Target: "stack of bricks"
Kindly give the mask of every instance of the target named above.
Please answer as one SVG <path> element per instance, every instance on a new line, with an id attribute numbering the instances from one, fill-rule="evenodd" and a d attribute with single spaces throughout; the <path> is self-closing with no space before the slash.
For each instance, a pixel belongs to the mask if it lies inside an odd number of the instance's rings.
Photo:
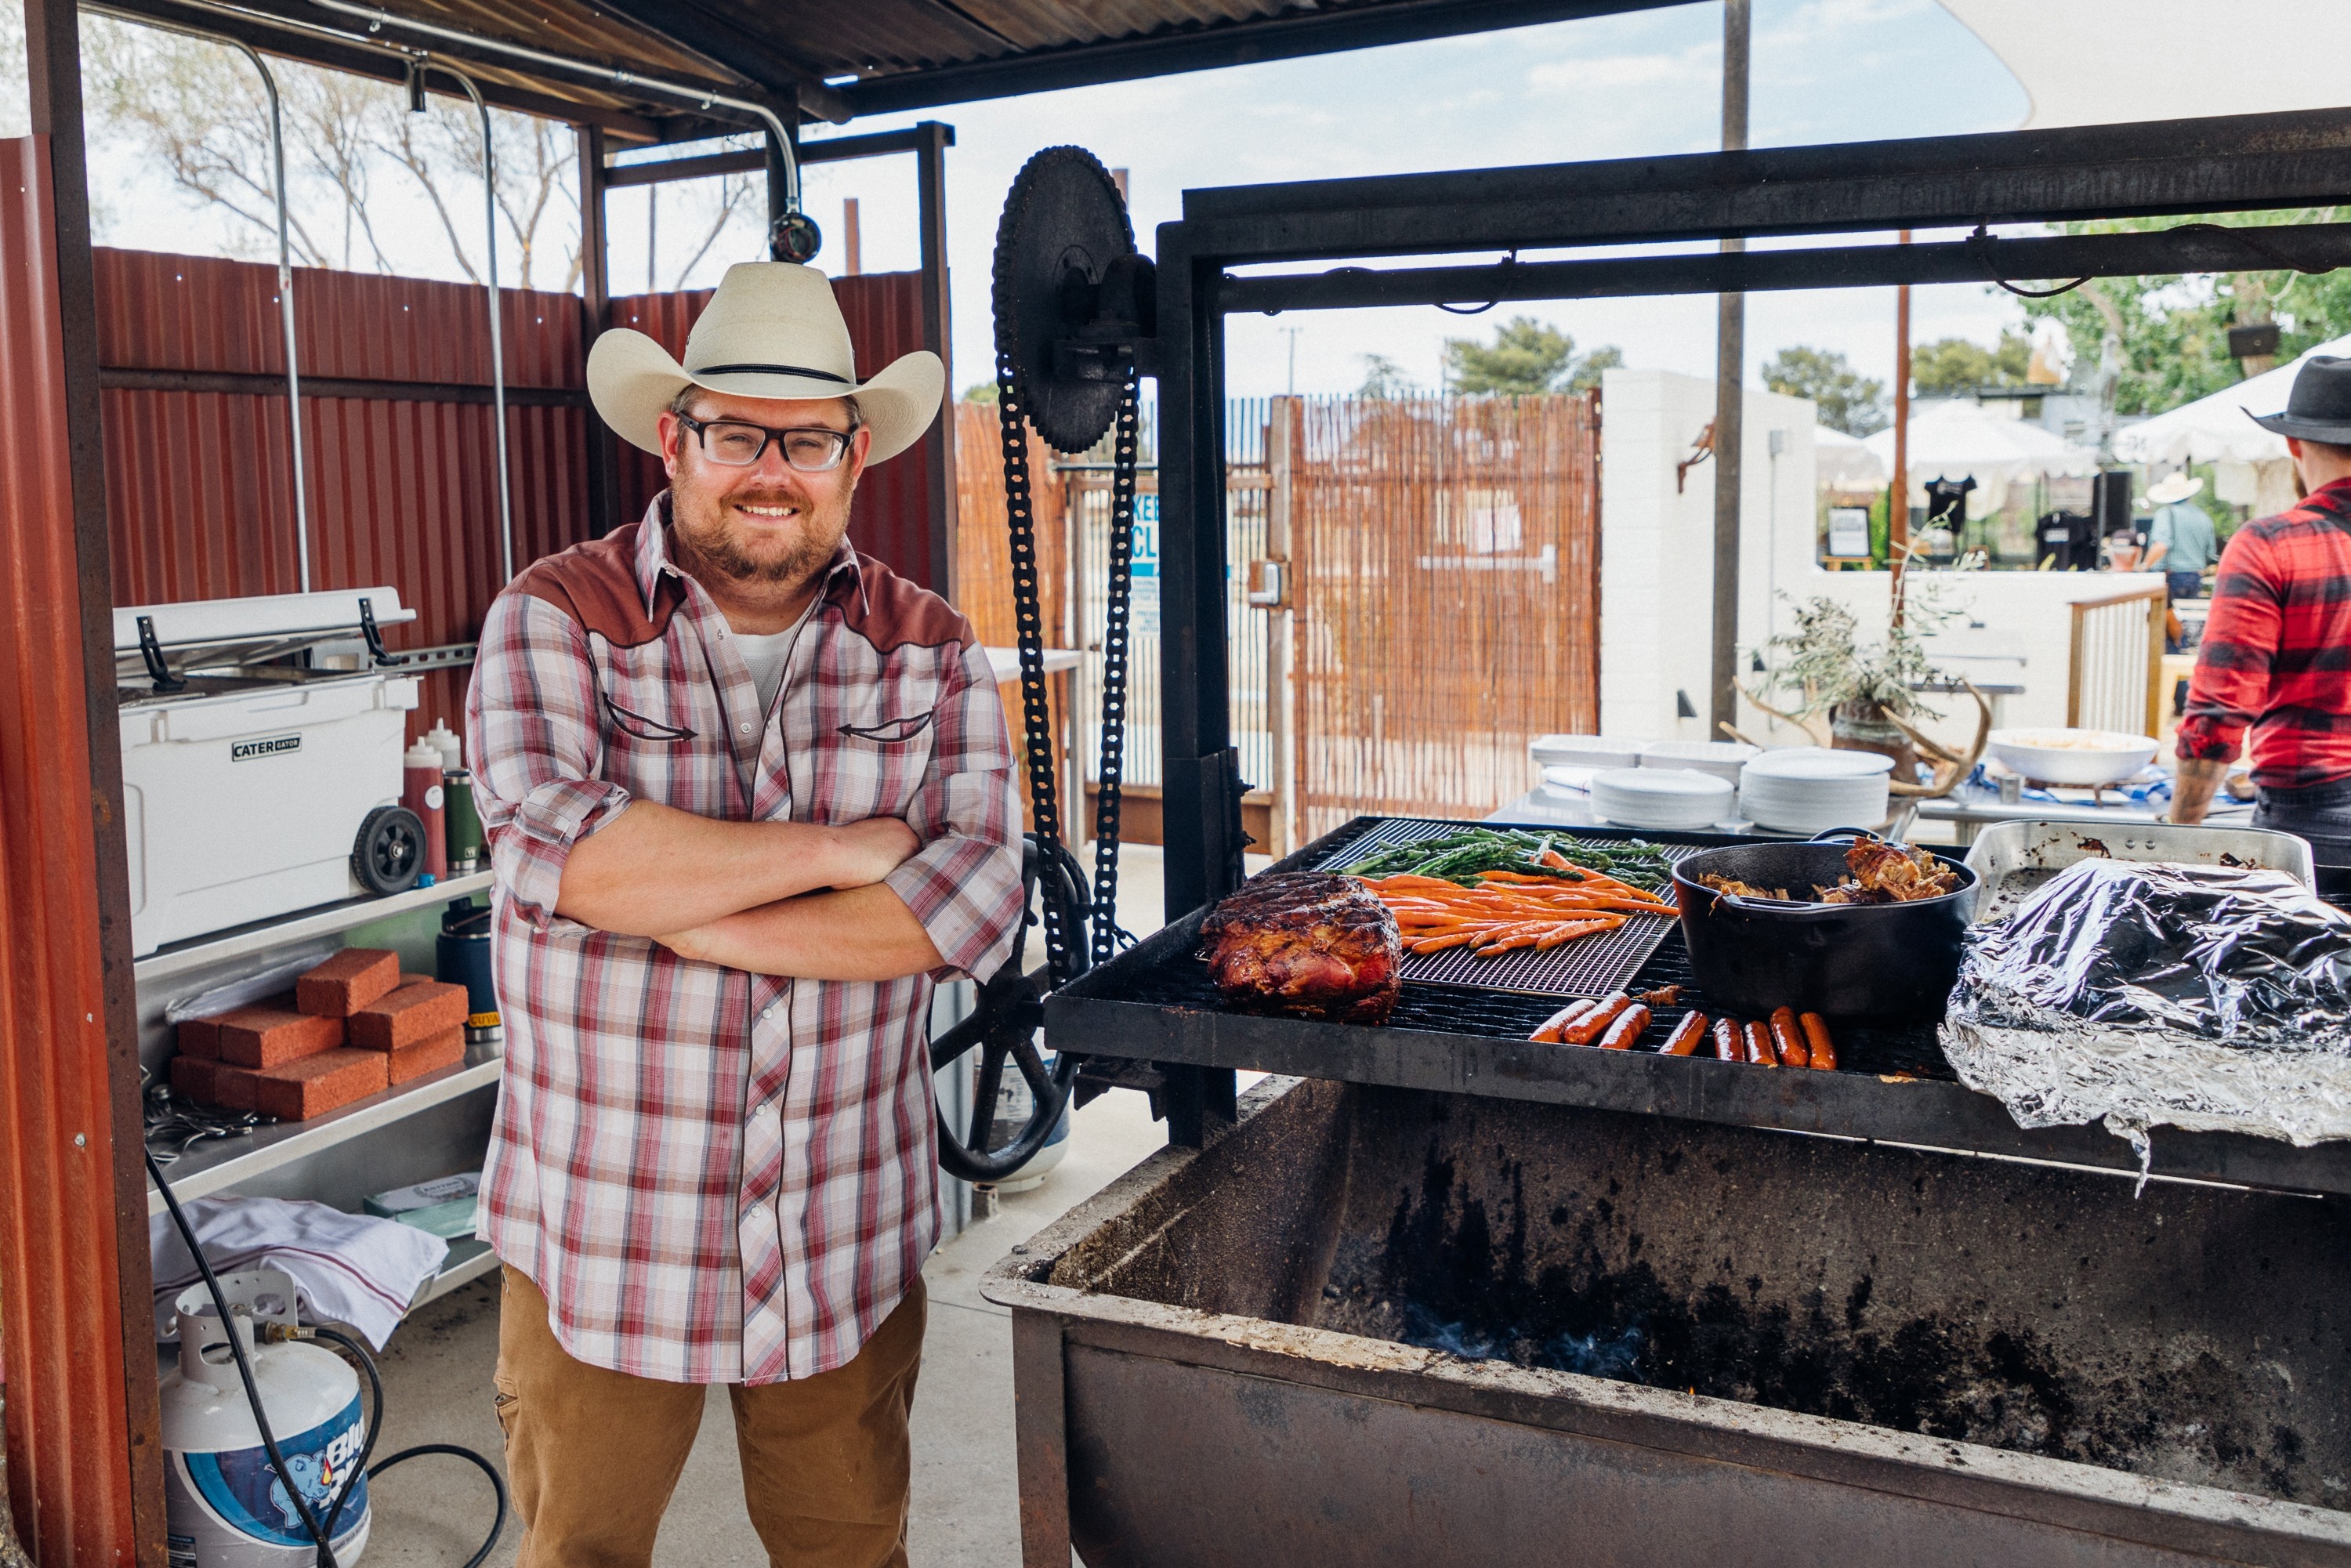
<path id="1" fill-rule="evenodd" d="M 172 1084 L 191 1099 L 226 1109 L 255 1111 L 286 1120 L 308 1120 L 462 1060 L 468 1004 L 465 988 L 401 973 L 395 952 L 355 948 L 343 951 L 298 977 L 295 992 L 207 1018 L 188 1019 L 177 1026 L 178 1056 L 172 1061 Z"/>

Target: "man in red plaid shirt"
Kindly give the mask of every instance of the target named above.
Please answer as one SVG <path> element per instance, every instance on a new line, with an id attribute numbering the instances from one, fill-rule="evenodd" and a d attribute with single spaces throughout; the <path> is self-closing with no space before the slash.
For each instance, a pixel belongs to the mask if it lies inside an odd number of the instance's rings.
<path id="1" fill-rule="evenodd" d="M 2219 563 L 2216 590 L 2178 737 L 2179 775 L 2171 820 L 2184 823 L 2200 822 L 2248 728 L 2260 804 L 2253 823 L 2306 838 L 2322 865 L 2351 865 L 2351 359 L 2317 356 L 2298 371 L 2284 414 L 2255 417 L 2257 423 L 2284 436 L 2304 498 L 2288 512 L 2246 524 L 2229 540 Z"/>
<path id="2" fill-rule="evenodd" d="M 1007 957 L 1021 913 L 1019 830 L 1009 743 L 988 659 L 958 613 L 845 543 L 851 497 L 862 469 L 909 446 L 940 411 L 945 372 L 936 356 L 913 353 L 861 383 L 829 281 L 804 267 L 766 263 L 731 268 L 676 361 L 640 333 L 607 332 L 589 358 L 590 394 L 615 433 L 661 455 L 672 484 L 637 523 L 532 565 L 486 616 L 467 715 L 494 872 L 494 961 L 508 1042 L 484 1187 L 483 1232 L 505 1264 L 496 1396 L 528 1568 L 645 1564 L 713 1384 L 729 1385 L 749 1513 L 774 1563 L 903 1564 L 909 1471 L 908 1419 L 925 1325 L 921 1267 L 937 1236 L 935 1132 L 925 1028 L 935 977 L 987 975 Z"/>

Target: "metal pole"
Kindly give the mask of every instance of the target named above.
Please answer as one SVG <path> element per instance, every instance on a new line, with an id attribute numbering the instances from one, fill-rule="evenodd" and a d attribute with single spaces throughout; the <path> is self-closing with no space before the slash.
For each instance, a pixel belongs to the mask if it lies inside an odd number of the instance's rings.
<path id="1" fill-rule="evenodd" d="M 604 131 L 597 125 L 581 125 L 578 127 L 581 230 L 583 342 L 590 349 L 609 321 L 611 288 Z M 617 527 L 620 490 L 616 438 L 591 408 L 584 413 L 588 454 L 589 528 L 592 536 L 601 538 Z"/>
<path id="2" fill-rule="evenodd" d="M 916 125 L 919 250 L 924 342 L 948 368 L 948 397 L 953 388 L 944 152 L 954 141 L 952 127 L 927 120 Z M 951 401 L 925 434 L 924 444 L 928 461 L 929 589 L 952 599 L 956 587 L 955 534 L 958 505 L 955 412 Z M 856 228 L 852 223 L 851 256 L 857 257 Z"/>
<path id="3" fill-rule="evenodd" d="M 1714 423 L 1715 498 L 1709 737 L 1737 721 L 1736 647 L 1739 628 L 1744 296 L 1726 293 L 1719 300 L 1717 411 Z M 1722 147 L 1725 152 L 1743 151 L 1748 143 L 1750 19 L 1749 0 L 1724 0 Z M 1744 250 L 1744 238 L 1729 237 L 1719 242 L 1723 252 Z"/>
<path id="4" fill-rule="evenodd" d="M 1909 416 L 1911 366 L 1911 288 L 1906 284 L 1897 287 L 1896 354 L 1894 376 L 1894 454 L 1888 500 L 1888 560 L 1894 575 L 1890 588 L 1892 620 L 1897 626 L 1901 620 L 1905 562 L 1907 547 L 1907 428 Z M 1899 243 L 1910 244 L 1911 230 L 1899 230 Z"/>
<path id="5" fill-rule="evenodd" d="M 503 360 L 500 294 L 497 277 L 496 170 L 491 122 L 484 99 L 469 77 L 436 59 L 430 64 L 458 80 L 478 110 L 484 140 L 482 171 L 485 192 L 486 268 L 486 278 L 492 378 L 494 431 L 498 490 L 502 582 L 512 580 L 514 570 L 509 470 Z"/>

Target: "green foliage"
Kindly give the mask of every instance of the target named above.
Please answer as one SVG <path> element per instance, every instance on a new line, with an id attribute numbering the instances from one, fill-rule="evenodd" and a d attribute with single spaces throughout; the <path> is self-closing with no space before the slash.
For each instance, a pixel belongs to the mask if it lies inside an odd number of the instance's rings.
<path id="1" fill-rule="evenodd" d="M 2003 329 L 1997 349 L 1988 349 L 1968 339 L 1952 337 L 1913 349 L 1911 359 L 1911 378 L 1917 393 L 1926 396 L 1961 394 L 1983 388 L 2024 386 L 2032 350 L 2029 336 Z"/>
<path id="2" fill-rule="evenodd" d="M 1528 395 L 1591 390 L 1598 385 L 1603 371 L 1623 364 L 1621 350 L 1607 346 L 1578 357 L 1573 338 L 1553 327 L 1527 317 L 1519 317 L 1499 326 L 1491 345 L 1463 339 L 1447 340 L 1445 350 L 1451 385 L 1456 392 L 1466 394 Z"/>
<path id="3" fill-rule="evenodd" d="M 1840 353 L 1802 346 L 1783 348 L 1761 368 L 1765 386 L 1774 392 L 1813 400 L 1821 423 L 1857 438 L 1874 434 L 1888 423 L 1883 382 L 1862 377 Z"/>
<path id="4" fill-rule="evenodd" d="M 1914 684 L 1940 678 L 1920 640 L 1950 619 L 1950 613 L 1927 592 L 1914 588 L 1908 598 L 1904 624 L 1890 628 L 1882 643 L 1862 643 L 1855 615 L 1831 598 L 1817 597 L 1800 603 L 1789 599 L 1794 610 L 1794 631 L 1772 637 L 1766 646 L 1775 654 L 1765 680 L 1767 692 L 1785 694 L 1795 705 L 1789 710 L 1800 718 L 1829 714 L 1849 704 L 1872 705 L 1893 717 L 1937 716 L 1912 689 Z"/>
<path id="5" fill-rule="evenodd" d="M 1366 371 L 1364 380 L 1358 391 L 1357 396 L 1369 400 L 1386 401 L 1407 398 L 1421 394 L 1423 391 L 1398 362 L 1376 353 L 1363 354 Z"/>
<path id="6" fill-rule="evenodd" d="M 975 383 L 967 388 L 961 395 L 961 401 L 978 404 L 992 405 L 998 402 L 998 387 L 994 381 Z"/>
<path id="7" fill-rule="evenodd" d="M 2095 363 L 2110 316 L 2118 328 L 2124 359 L 2116 395 L 2116 412 L 2126 415 L 2158 413 L 2229 387 L 2241 379 L 2241 367 L 2228 354 L 2227 328 L 2274 320 L 2282 327 L 2281 363 L 2318 342 L 2351 333 L 2351 278 L 2339 272 L 2314 277 L 2276 270 L 2194 277 L 2152 276 L 2131 279 L 2097 279 L 2053 298 L 2023 301 L 2027 319 L 2054 318 L 2064 325 L 2075 351 L 2077 377 Z M 2259 228 L 2233 214 L 2213 220 L 2170 217 L 2094 221 L 2059 225 L 2064 233 L 2076 234 L 2168 229 L 2189 222 L 2213 221 L 2235 227 Z M 2343 221 L 2351 209 L 2331 207 L 2261 214 L 2264 223 L 2296 224 Z"/>

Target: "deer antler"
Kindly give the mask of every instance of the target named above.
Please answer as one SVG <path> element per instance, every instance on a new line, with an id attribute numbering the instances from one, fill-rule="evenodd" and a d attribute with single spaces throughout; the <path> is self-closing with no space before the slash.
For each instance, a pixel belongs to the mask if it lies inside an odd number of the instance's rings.
<path id="1" fill-rule="evenodd" d="M 1813 740 L 1816 746 L 1826 748 L 1832 745 L 1833 735 L 1816 727 L 1818 719 L 1804 719 L 1777 708 L 1759 698 L 1741 683 L 1734 679 L 1734 688 L 1750 703 L 1770 716 L 1795 726 Z"/>
<path id="2" fill-rule="evenodd" d="M 1889 782 L 1889 790 L 1896 795 L 1931 799 L 1946 796 L 1972 771 L 1985 751 L 1991 723 L 1991 708 L 1982 694 L 1962 676 L 1961 685 L 1978 705 L 1980 716 L 1978 730 L 1969 753 L 1964 758 L 1947 750 L 1894 716 L 1886 717 L 1914 746 L 1937 759 L 1933 780 L 1927 786 L 1897 780 Z"/>

